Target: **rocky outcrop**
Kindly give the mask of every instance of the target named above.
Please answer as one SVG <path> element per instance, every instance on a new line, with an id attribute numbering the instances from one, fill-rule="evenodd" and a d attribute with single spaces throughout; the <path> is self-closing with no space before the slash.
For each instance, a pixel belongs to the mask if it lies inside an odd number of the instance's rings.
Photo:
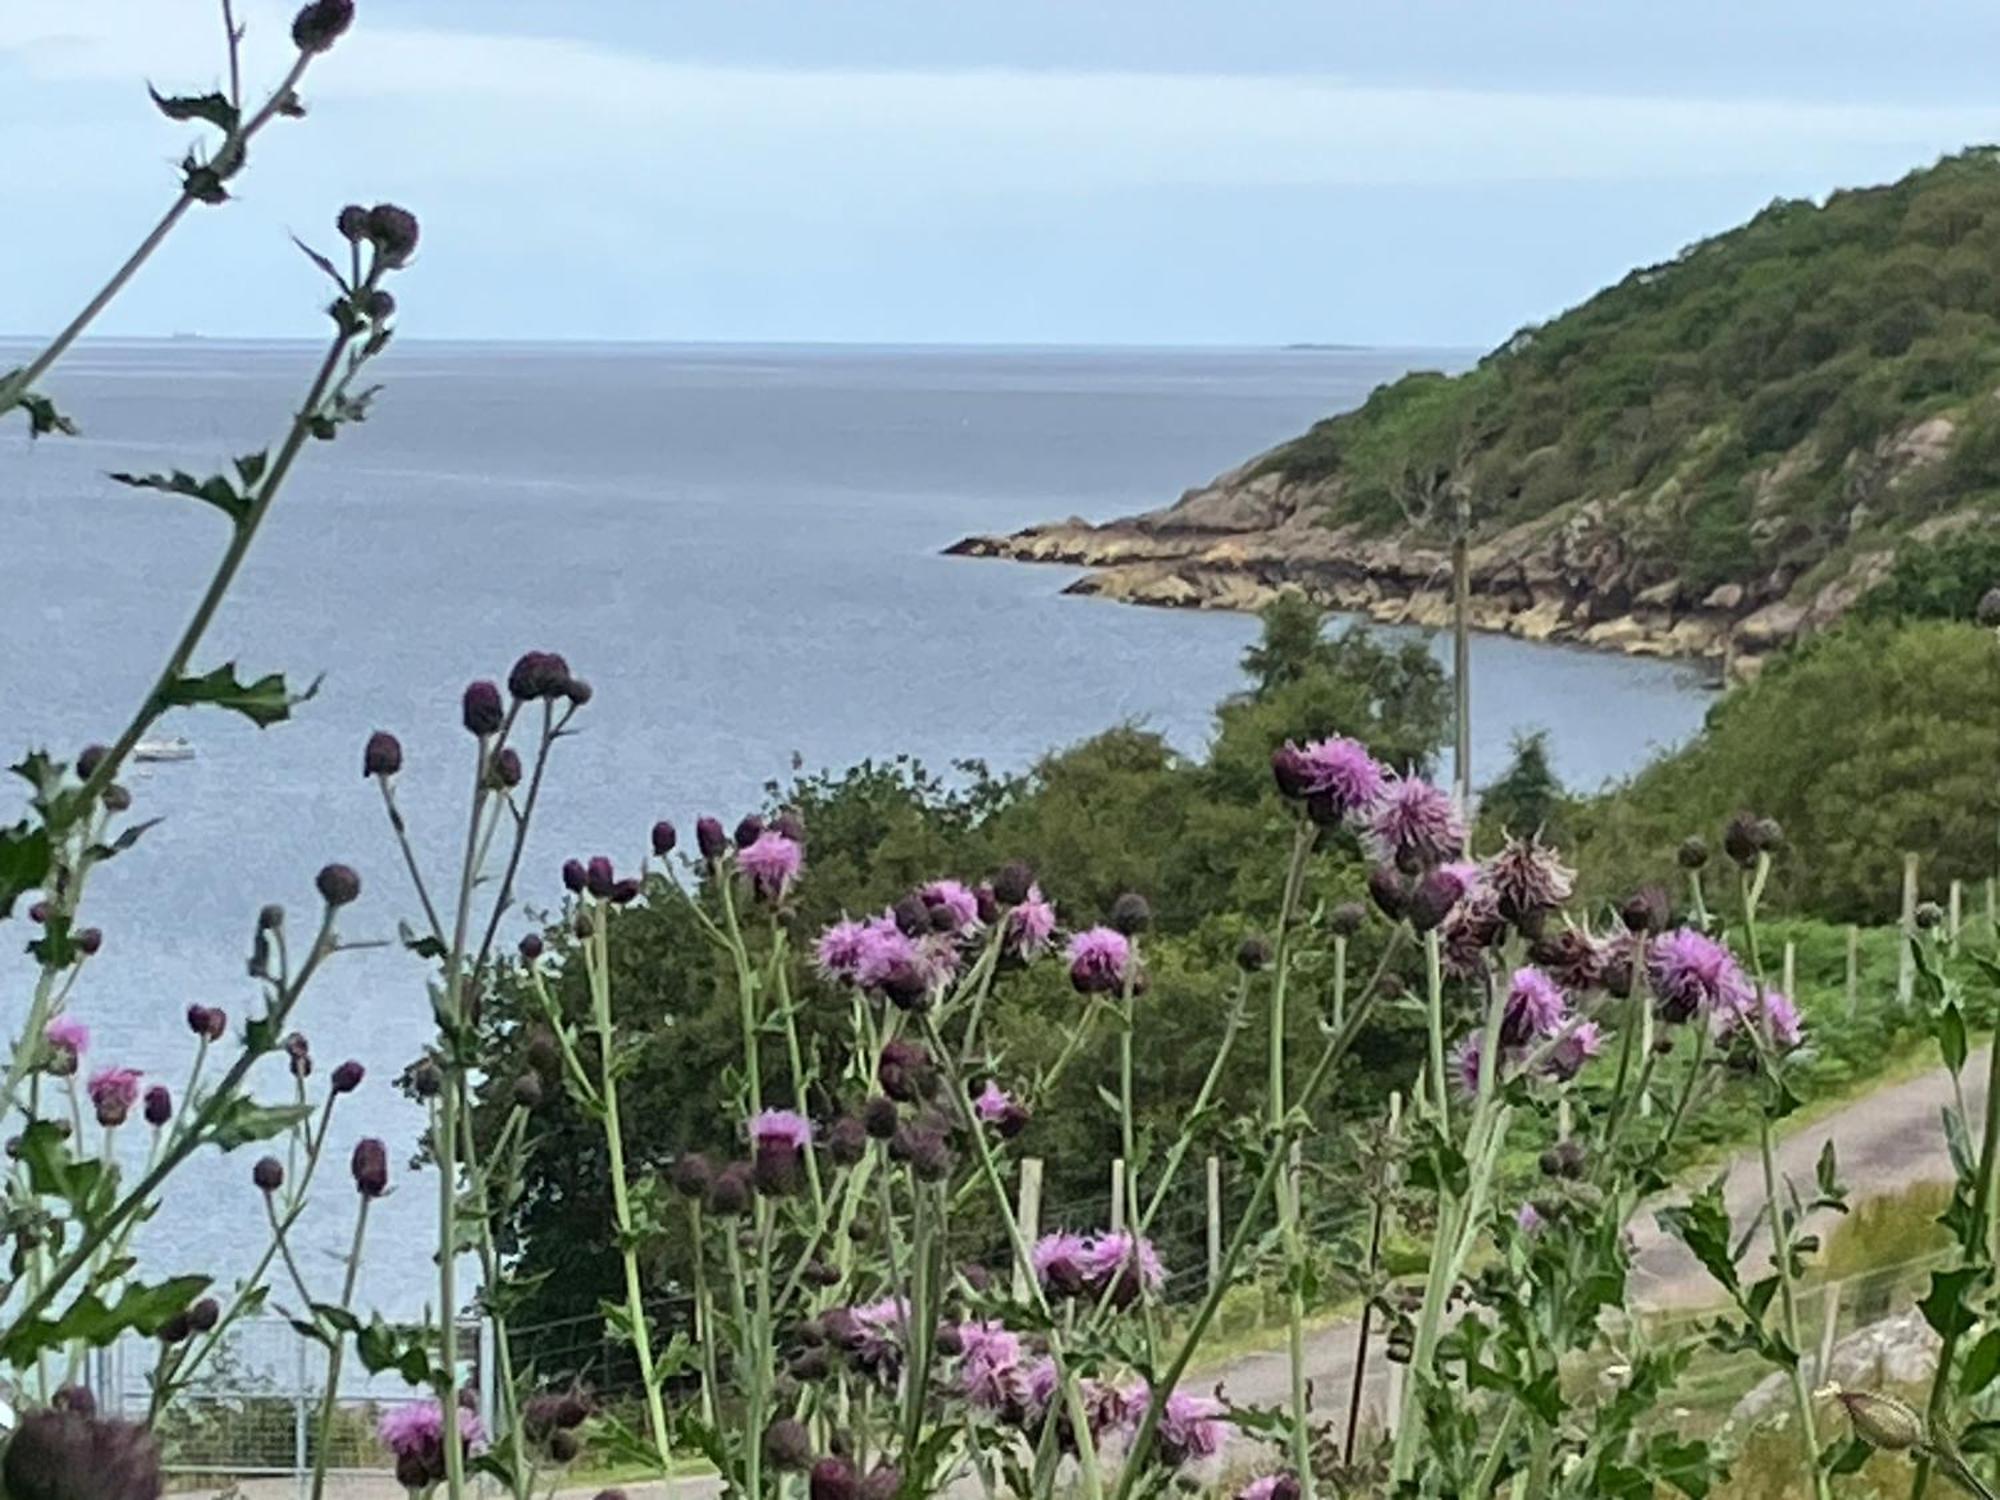
<path id="1" fill-rule="evenodd" d="M 1258 460 L 1185 494 L 1170 507 L 1098 525 L 1075 518 L 1003 536 L 970 536 L 947 549 L 953 555 L 1069 565 L 1088 569 L 1065 592 L 1162 607 L 1255 611 L 1289 588 L 1331 609 L 1380 621 L 1436 627 L 1451 623 L 1449 548 L 1426 533 L 1327 523 L 1340 512 L 1339 480 L 1294 481 Z M 1838 619 L 1890 567 L 1893 543 L 1871 548 L 1833 537 L 1817 567 L 1790 566 L 1700 589 L 1688 585 L 1669 558 L 1645 545 L 1649 518 L 1677 501 L 1671 477 L 1650 494 L 1625 493 L 1571 504 L 1520 526 L 1476 537 L 1469 554 L 1472 625 L 1478 629 L 1638 655 L 1712 659 L 1747 674 L 1764 655 Z M 1950 452 L 1951 422 L 1935 415 L 1883 441 L 1852 476 L 1851 539 L 1868 527 L 1869 501 Z M 1804 455 L 1794 453 L 1758 477 L 1754 507 Z M 1970 512 L 1935 519 L 1919 530 L 1938 533 L 1991 518 Z"/>

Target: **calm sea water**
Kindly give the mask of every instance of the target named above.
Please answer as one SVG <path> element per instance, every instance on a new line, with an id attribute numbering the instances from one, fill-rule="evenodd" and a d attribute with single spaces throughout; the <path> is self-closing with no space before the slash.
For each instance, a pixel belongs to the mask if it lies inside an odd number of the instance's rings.
<path id="1" fill-rule="evenodd" d="M 313 871 L 335 857 L 361 869 L 367 890 L 344 924 L 350 936 L 388 936 L 411 905 L 358 754 L 371 728 L 395 728 L 409 755 L 404 795 L 424 851 L 442 873 L 460 811 L 468 742 L 456 724 L 458 690 L 533 645 L 561 650 L 599 691 L 558 770 L 528 866 L 527 894 L 547 898 L 563 854 L 607 850 L 634 859 L 654 818 L 744 811 L 767 778 L 909 750 L 935 766 L 974 756 L 1006 770 L 1111 723 L 1136 719 L 1199 751 L 1255 622 L 1060 597 L 1071 572 L 938 556 L 957 536 L 1074 514 L 1097 519 L 1159 504 L 1414 365 L 1451 365 L 1456 355 L 1419 353 L 410 346 L 384 361 L 377 416 L 305 455 L 197 665 L 228 660 L 325 684 L 295 722 L 262 733 L 221 714 L 181 718 L 200 755 L 135 777 L 136 813 L 167 820 L 93 884 L 91 915 L 108 937 L 75 997 L 99 1061 L 134 1060 L 178 1084 L 190 1000 L 243 1012 L 254 997 L 242 965 L 252 915 L 272 899 L 309 914 Z M 224 543 L 221 518 L 194 503 L 120 489 L 104 471 L 182 466 L 202 473 L 273 439 L 315 359 L 303 345 L 86 345 L 49 385 L 86 436 L 29 445 L 15 420 L 0 437 L 0 741 L 68 750 L 113 735 L 146 687 Z M 1678 668 L 1485 637 L 1475 643 L 1475 765 L 1496 770 L 1515 729 L 1547 726 L 1565 779 L 1592 786 L 1693 732 L 1707 704 L 1696 676 Z M 428 1030 L 422 972 L 396 952 L 343 954 L 308 998 L 301 1018 L 323 1068 L 353 1054 L 377 1074 L 336 1128 L 337 1182 L 353 1138 L 378 1132 L 409 1148 L 417 1125 L 382 1082 L 414 1054 Z M 257 1246 L 261 1212 L 242 1157 L 207 1162 L 150 1237 L 175 1264 L 239 1269 Z M 382 1215 L 364 1293 L 405 1313 L 423 1302 L 431 1186 L 411 1178 Z M 307 1266 L 330 1276 L 350 1205 L 340 1191 L 306 1224 Z M 17 1024 L 30 971 L 0 957 Z"/>

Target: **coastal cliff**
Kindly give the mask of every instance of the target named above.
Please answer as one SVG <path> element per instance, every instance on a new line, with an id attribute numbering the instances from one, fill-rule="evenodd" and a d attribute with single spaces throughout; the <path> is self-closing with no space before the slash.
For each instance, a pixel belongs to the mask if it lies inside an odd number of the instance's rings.
<path id="1" fill-rule="evenodd" d="M 1635 654 L 1722 659 L 1747 672 L 1767 653 L 1835 622 L 1895 567 L 1899 556 L 2000 522 L 2000 183 L 2000 158 L 1988 148 L 1951 158 L 1888 187 L 1835 194 L 1824 204 L 1777 202 L 1748 224 L 1640 271 L 1548 324 L 1522 331 L 1461 376 L 1417 372 L 1158 510 L 1097 525 L 1077 519 L 956 542 L 951 554 L 1088 567 L 1068 592 L 1167 607 L 1256 610 L 1284 588 L 1380 620 L 1439 626 L 1450 619 L 1449 528 L 1461 504 L 1471 515 L 1472 622 L 1478 628 Z"/>

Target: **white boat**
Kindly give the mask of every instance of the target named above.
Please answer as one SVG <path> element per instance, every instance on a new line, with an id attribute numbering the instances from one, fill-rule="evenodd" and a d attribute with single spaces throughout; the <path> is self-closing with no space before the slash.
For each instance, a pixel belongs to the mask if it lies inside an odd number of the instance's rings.
<path id="1" fill-rule="evenodd" d="M 135 762 L 155 762 L 191 760 L 195 755 L 195 747 L 184 737 L 177 736 L 171 739 L 142 739 L 133 747 L 132 758 Z"/>

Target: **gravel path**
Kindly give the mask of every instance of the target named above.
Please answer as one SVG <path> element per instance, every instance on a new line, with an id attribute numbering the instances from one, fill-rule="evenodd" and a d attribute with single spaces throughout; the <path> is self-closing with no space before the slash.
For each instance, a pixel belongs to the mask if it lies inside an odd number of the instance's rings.
<path id="1" fill-rule="evenodd" d="M 1949 1178 L 1939 1112 L 1952 1098 L 1949 1075 L 1939 1068 L 1864 1096 L 1782 1141 L 1776 1153 L 1779 1172 L 1810 1185 L 1823 1144 L 1834 1141 L 1842 1178 L 1854 1201 L 1900 1190 L 1918 1181 Z M 1661 1231 L 1649 1210 L 1632 1227 L 1639 1248 L 1630 1287 L 1636 1305 L 1656 1309 L 1706 1306 L 1716 1300 L 1713 1285 L 1681 1245 Z M 1306 1347 L 1311 1408 L 1325 1419 L 1344 1415 L 1351 1387 L 1357 1328 L 1351 1321 L 1309 1332 Z M 1244 1356 L 1194 1377 L 1191 1383 L 1220 1386 L 1233 1401 L 1247 1405 L 1279 1405 L 1289 1399 L 1289 1362 L 1282 1349 Z M 1763 1196 L 1760 1158 L 1753 1148 L 1730 1162 L 1725 1195 L 1738 1226 L 1747 1225 Z M 629 1500 L 709 1500 L 719 1489 L 712 1478 L 624 1487 Z M 343 1479 L 328 1485 L 329 1500 L 403 1500 L 404 1492 L 386 1476 Z M 1976 1119 L 1983 1108 L 1988 1050 L 1981 1047 L 1968 1060 L 1964 1071 L 1969 1106 Z M 247 1481 L 235 1494 L 246 1500 L 289 1500 L 300 1493 L 292 1480 Z M 1379 1413 L 1389 1384 L 1376 1340 L 1364 1400 L 1367 1410 Z M 587 1500 L 593 1491 L 564 1492 L 564 1500 Z M 209 1497 L 217 1491 L 196 1489 L 185 1493 Z"/>

